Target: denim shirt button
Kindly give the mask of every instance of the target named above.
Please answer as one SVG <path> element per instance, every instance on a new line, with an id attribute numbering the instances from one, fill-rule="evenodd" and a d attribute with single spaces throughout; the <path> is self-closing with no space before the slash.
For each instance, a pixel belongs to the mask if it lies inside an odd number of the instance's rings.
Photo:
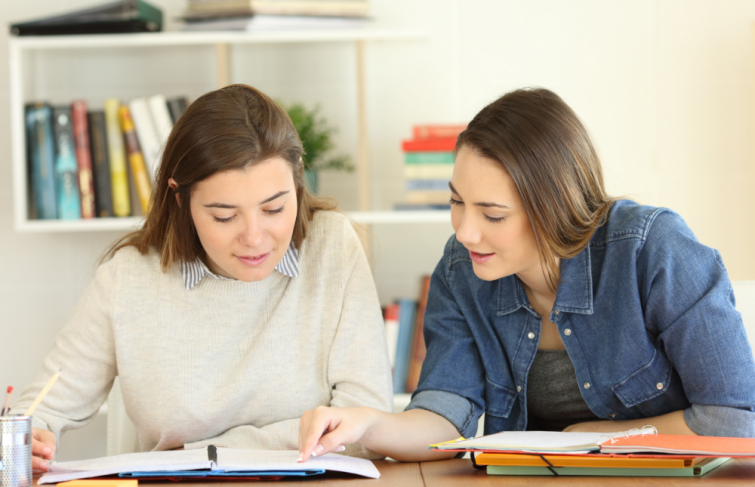
<path id="1" fill-rule="evenodd" d="M 557 315 L 559 314 L 559 310 L 557 310 L 554 312 L 556 316 Z"/>
<path id="2" fill-rule="evenodd" d="M 534 332 L 529 332 L 527 336 L 528 336 L 529 339 L 534 339 L 535 335 Z"/>
<path id="3" fill-rule="evenodd" d="M 612 413 L 608 415 L 610 416 L 609 417 L 613 419 L 616 418 L 617 414 L 616 413 Z"/>
<path id="4" fill-rule="evenodd" d="M 663 383 L 657 383 L 656 387 L 657 387 L 658 390 L 662 390 L 664 386 Z"/>
<path id="5" fill-rule="evenodd" d="M 585 382 L 583 386 L 585 389 L 589 389 L 590 388 L 590 384 L 589 382 Z"/>
<path id="6" fill-rule="evenodd" d="M 519 386 L 516 386 L 517 392 L 521 392 L 522 389 L 521 386 L 517 385 Z"/>
<path id="7" fill-rule="evenodd" d="M 564 330 L 564 334 L 567 336 L 570 336 L 572 332 L 571 329 L 567 328 Z"/>

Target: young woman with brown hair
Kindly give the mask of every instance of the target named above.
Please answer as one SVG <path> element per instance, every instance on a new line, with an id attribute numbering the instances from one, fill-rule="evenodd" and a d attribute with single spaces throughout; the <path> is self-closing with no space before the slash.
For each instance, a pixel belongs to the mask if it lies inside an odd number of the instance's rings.
<path id="1" fill-rule="evenodd" d="M 731 285 L 718 252 L 699 243 L 682 219 L 673 212 L 607 196 L 604 189 L 600 163 L 586 131 L 574 112 L 555 93 L 542 89 L 512 91 L 483 109 L 460 135 L 451 185 L 452 223 L 455 230 L 432 277 L 424 325 L 427 350 L 419 385 L 406 412 L 391 414 L 368 408 L 319 408 L 302 416 L 299 446 L 303 460 L 353 441 L 399 460 L 445 459 L 454 453 L 428 451 L 427 445 L 475 434 L 479 416 L 485 412 L 485 434 L 511 430 L 614 432 L 652 424 L 660 433 L 755 437 L 755 363 L 739 314 L 735 309 Z"/>
<path id="2" fill-rule="evenodd" d="M 127 413 L 136 426 L 140 451 L 203 447 L 209 445 L 257 449 L 297 449 L 299 416 L 317 406 L 366 406 L 391 411 L 392 393 L 386 343 L 376 290 L 364 252 L 350 222 L 328 201 L 311 196 L 303 186 L 302 145 L 288 115 L 268 97 L 250 86 L 234 85 L 203 95 L 187 108 L 169 136 L 154 187 L 152 205 L 143 227 L 115 243 L 60 334 L 34 383 L 25 390 L 14 410 L 23 412 L 52 373 L 62 367 L 60 378 L 34 416 L 33 468 L 45 471 L 62 431 L 82 426 L 93 419 L 118 375 Z M 375 453 L 354 444 L 345 453 L 374 458 Z"/>

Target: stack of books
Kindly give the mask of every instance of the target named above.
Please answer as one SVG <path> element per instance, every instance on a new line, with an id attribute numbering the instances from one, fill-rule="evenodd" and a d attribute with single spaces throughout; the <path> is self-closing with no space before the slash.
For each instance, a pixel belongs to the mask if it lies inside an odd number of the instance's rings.
<path id="1" fill-rule="evenodd" d="M 486 468 L 488 475 L 584 476 L 681 477 L 702 476 L 734 457 L 755 457 L 755 439 L 658 434 L 653 426 L 613 434 L 607 433 L 546 432 L 538 431 L 509 431 L 467 440 L 461 439 L 430 446 L 433 450 L 444 451 L 471 452 L 476 465 Z"/>
<path id="2" fill-rule="evenodd" d="M 421 278 L 421 289 L 419 298 L 416 300 L 408 298 L 401 299 L 387 306 L 384 311 L 384 317 L 389 354 L 393 375 L 394 393 L 412 393 L 417 387 L 421 369 L 426 353 L 423 331 L 424 314 L 428 296 L 431 276 L 427 275 Z"/>
<path id="3" fill-rule="evenodd" d="M 419 125 L 413 127 L 413 139 L 402 141 L 402 147 L 404 154 L 404 173 L 407 196 L 406 202 L 395 205 L 394 210 L 415 210 L 436 209 L 447 210 L 451 207 L 449 203 L 450 195 L 449 184 L 453 172 L 454 154 L 458 134 L 465 129 L 467 125 Z"/>
<path id="4" fill-rule="evenodd" d="M 190 31 L 233 30 L 252 31 L 294 29 L 357 28 L 365 25 L 369 12 L 369 0 L 188 0 L 188 8 L 183 18 L 185 22 L 183 30 Z"/>
<path id="5" fill-rule="evenodd" d="M 163 95 L 133 99 L 127 105 L 114 98 L 104 100 L 104 110 L 89 110 L 86 100 L 76 100 L 68 105 L 52 105 L 42 102 L 26 104 L 25 119 L 29 184 L 29 218 L 74 220 L 101 217 L 121 217 L 144 214 L 148 211 L 152 185 L 158 168 L 162 149 L 175 122 L 185 109 L 188 103 L 186 97 L 177 97 L 167 100 Z"/>

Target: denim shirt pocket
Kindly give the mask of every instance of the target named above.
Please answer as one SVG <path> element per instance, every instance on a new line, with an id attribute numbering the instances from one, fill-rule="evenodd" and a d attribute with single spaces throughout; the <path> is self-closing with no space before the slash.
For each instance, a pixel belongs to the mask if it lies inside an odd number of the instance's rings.
<path id="1" fill-rule="evenodd" d="M 517 398 L 517 393 L 507 387 L 497 384 L 486 377 L 486 386 L 485 391 L 486 407 L 485 414 L 503 418 L 508 418 L 514 404 Z"/>
<path id="2" fill-rule="evenodd" d="M 650 362 L 634 372 L 611 388 L 616 395 L 626 407 L 631 408 L 639 404 L 654 398 L 664 393 L 668 388 L 670 384 L 672 372 L 672 367 L 666 358 L 665 358 L 656 348 Z"/>

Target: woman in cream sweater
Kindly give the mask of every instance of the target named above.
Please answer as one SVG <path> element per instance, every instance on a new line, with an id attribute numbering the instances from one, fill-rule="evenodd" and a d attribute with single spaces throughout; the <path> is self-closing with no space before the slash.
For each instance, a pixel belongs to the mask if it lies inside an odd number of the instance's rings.
<path id="1" fill-rule="evenodd" d="M 141 451 L 216 446 L 259 449 L 297 449 L 299 416 L 317 406 L 368 406 L 390 412 L 392 398 L 389 363 L 380 308 L 368 263 L 351 223 L 326 200 L 312 197 L 303 186 L 302 145 L 288 115 L 266 95 L 247 85 L 234 85 L 206 94 L 194 102 L 177 122 L 167 142 L 153 192 L 151 209 L 142 228 L 115 242 L 81 298 L 32 385 L 23 392 L 13 412 L 24 412 L 49 377 L 61 367 L 61 377 L 34 415 L 33 467 L 45 471 L 61 432 L 88 424 L 105 400 L 115 377 L 119 376 L 127 413 L 136 427 Z M 347 454 L 373 458 L 378 455 L 357 444 L 346 449 Z"/>

